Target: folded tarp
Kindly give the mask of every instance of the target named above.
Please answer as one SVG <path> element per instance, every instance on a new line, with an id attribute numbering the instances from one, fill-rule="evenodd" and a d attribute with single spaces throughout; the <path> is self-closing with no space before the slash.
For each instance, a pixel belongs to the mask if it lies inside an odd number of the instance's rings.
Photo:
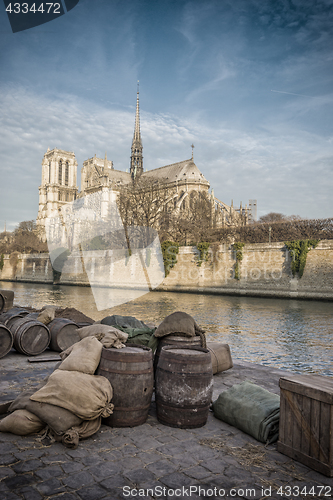
<path id="1" fill-rule="evenodd" d="M 240 384 L 234 386 L 220 394 L 217 400 L 213 404 L 214 415 L 221 420 L 249 434 L 259 441 L 266 443 L 272 443 L 278 440 L 280 406 L 280 397 L 249 381 L 245 381 Z"/>
<path id="2" fill-rule="evenodd" d="M 158 344 L 158 340 L 153 335 L 156 329 L 157 328 L 151 328 L 141 321 L 136 319 L 137 318 L 131 316 L 111 315 L 113 316 L 108 316 L 101 320 L 101 324 L 108 325 L 112 326 L 128 334 L 127 343 L 135 343 L 141 345 L 148 346 L 155 352 Z"/>

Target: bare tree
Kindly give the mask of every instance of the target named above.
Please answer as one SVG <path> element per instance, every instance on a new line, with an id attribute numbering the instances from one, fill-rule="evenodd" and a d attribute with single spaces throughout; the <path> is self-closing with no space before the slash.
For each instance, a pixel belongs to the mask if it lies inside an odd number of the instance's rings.
<path id="1" fill-rule="evenodd" d="M 25 253 L 36 253 L 47 252 L 47 245 L 41 240 L 35 221 L 31 220 L 32 221 L 24 221 L 19 223 L 17 227 L 10 235 L 6 234 L 1 240 L 0 245 L 0 252 L 9 254 L 14 252 Z"/>
<path id="2" fill-rule="evenodd" d="M 132 226 L 152 227 L 158 230 L 166 217 L 168 202 L 172 199 L 173 189 L 168 187 L 165 182 L 152 179 L 148 179 L 144 177 L 140 177 L 129 184 L 124 186 L 120 191 L 117 202 L 122 221 L 125 227 Z"/>
<path id="3" fill-rule="evenodd" d="M 280 222 L 284 220 L 287 220 L 287 217 L 283 214 L 281 213 L 271 212 L 267 214 L 260 217 L 258 221 L 259 222 Z"/>

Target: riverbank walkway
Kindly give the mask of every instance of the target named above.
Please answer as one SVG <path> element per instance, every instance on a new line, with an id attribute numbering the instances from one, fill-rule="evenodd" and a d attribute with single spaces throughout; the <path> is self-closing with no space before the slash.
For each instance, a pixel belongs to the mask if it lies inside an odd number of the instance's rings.
<path id="1" fill-rule="evenodd" d="M 36 436 L 22 437 L 0 432 L 0 500 L 37 500 L 41 499 L 64 500 L 91 500 L 127 498 L 164 499 L 232 498 L 239 499 L 302 499 L 331 498 L 333 493 L 333 479 L 320 474 L 278 452 L 275 445 L 266 446 L 239 430 L 217 419 L 210 412 L 207 424 L 201 428 L 190 430 L 167 427 L 157 422 L 155 406 L 153 401 L 147 422 L 143 425 L 131 428 L 112 428 L 102 425 L 100 431 L 85 441 L 80 441 L 78 448 L 74 450 L 67 448 L 60 443 L 44 444 L 36 440 Z M 56 362 L 29 363 L 27 357 L 12 351 L 0 361 L 0 384 L 1 402 L 12 400 L 22 391 L 36 386 L 55 369 Z M 234 368 L 214 376 L 214 401 L 223 390 L 247 379 L 279 395 L 279 378 L 289 373 L 273 368 L 234 360 Z M 48 356 L 58 358 L 58 353 L 49 352 Z"/>

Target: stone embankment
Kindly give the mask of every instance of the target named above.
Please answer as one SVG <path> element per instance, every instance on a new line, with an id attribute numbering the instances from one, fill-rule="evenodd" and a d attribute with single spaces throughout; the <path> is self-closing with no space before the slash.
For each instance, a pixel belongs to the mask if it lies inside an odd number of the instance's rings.
<path id="1" fill-rule="evenodd" d="M 22 437 L 0 432 L 0 496 L 2 500 L 19 499 L 87 500 L 128 498 L 165 499 L 233 498 L 238 499 L 288 499 L 307 500 L 311 498 L 327 498 L 332 496 L 333 479 L 320 474 L 278 452 L 275 445 L 266 446 L 243 432 L 217 419 L 210 412 L 206 426 L 196 429 L 181 429 L 164 426 L 157 421 L 155 404 L 153 400 L 146 424 L 131 428 L 113 428 L 103 425 L 97 434 L 79 444 L 78 449 L 70 450 L 59 443 L 49 444 L 38 441 L 35 436 Z M 55 368 L 56 362 L 28 363 L 27 357 L 13 351 L 1 360 L 0 377 L 1 402 L 14 399 L 22 390 L 34 387 Z M 279 393 L 278 379 L 288 373 L 277 369 L 234 360 L 234 368 L 214 376 L 213 400 L 224 390 L 247 379 L 275 393 Z M 58 352 L 49 354 L 58 358 Z"/>
<path id="2" fill-rule="evenodd" d="M 240 265 L 240 279 L 235 279 L 235 253 L 231 245 L 212 245 L 209 250 L 208 260 L 200 263 L 198 259 L 199 255 L 195 247 L 180 247 L 176 265 L 172 268 L 170 274 L 158 285 L 158 290 L 184 292 L 244 295 L 265 297 L 313 299 L 322 300 L 333 300 L 333 240 L 321 240 L 317 247 L 308 252 L 305 270 L 302 278 L 291 276 L 291 257 L 283 242 L 268 244 L 246 244 L 243 249 L 243 259 Z M 148 290 L 148 284 L 146 280 L 148 275 L 151 283 L 159 283 L 158 278 L 150 274 L 150 269 L 158 267 L 156 255 L 146 255 L 144 259 L 137 254 L 123 260 L 113 251 L 95 251 L 85 257 L 90 269 L 87 275 L 82 257 L 78 254 L 72 254 L 68 259 L 59 280 L 59 284 L 88 286 L 93 283 L 104 287 L 106 283 L 119 288 L 132 288 L 133 282 Z M 4 257 L 4 265 L 0 275 L 0 280 L 7 281 L 53 283 L 53 273 L 48 254 L 16 254 Z M 142 266 L 143 261 L 149 273 Z"/>

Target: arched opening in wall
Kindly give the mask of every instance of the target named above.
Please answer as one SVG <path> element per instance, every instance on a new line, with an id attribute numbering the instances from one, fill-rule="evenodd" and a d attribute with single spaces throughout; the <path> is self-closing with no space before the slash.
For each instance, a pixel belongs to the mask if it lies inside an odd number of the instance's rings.
<path id="1" fill-rule="evenodd" d="M 48 182 L 51 183 L 51 161 L 49 161 L 49 168 L 48 175 L 49 173 L 48 178 Z"/>
<path id="2" fill-rule="evenodd" d="M 65 185 L 68 186 L 69 178 L 69 163 L 70 162 L 66 161 L 65 168 Z"/>
<path id="3" fill-rule="evenodd" d="M 190 195 L 189 204 L 191 210 L 193 210 L 195 208 L 195 204 L 197 196 L 197 195 L 196 191 L 191 191 Z"/>
<path id="4" fill-rule="evenodd" d="M 184 200 L 180 203 L 179 208 L 181 210 L 183 210 L 185 207 L 185 200 Z M 180 194 L 178 201 L 178 203 L 181 199 L 182 200 L 184 193 L 184 192 L 183 190 Z"/>
<path id="5" fill-rule="evenodd" d="M 59 160 L 59 164 L 58 177 L 58 183 L 61 184 L 62 184 L 62 160 Z"/>

